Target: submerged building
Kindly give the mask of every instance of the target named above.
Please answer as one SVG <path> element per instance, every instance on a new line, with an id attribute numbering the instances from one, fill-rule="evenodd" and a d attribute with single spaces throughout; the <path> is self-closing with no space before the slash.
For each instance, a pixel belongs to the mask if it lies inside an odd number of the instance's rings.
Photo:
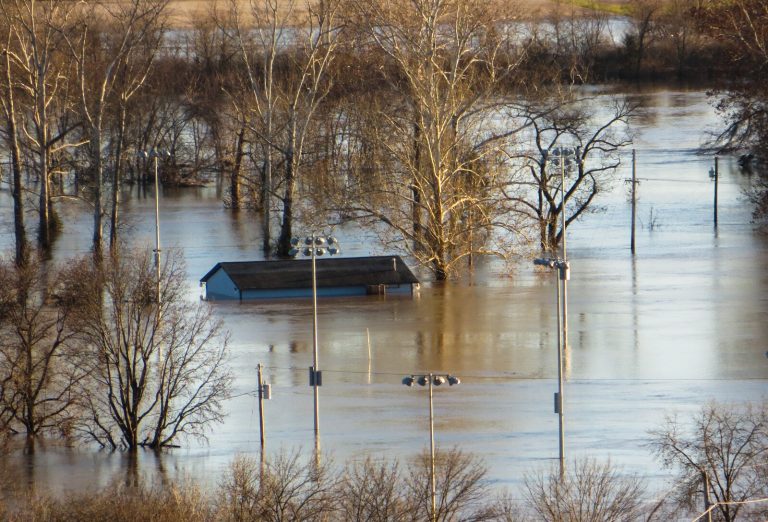
<path id="1" fill-rule="evenodd" d="M 245 300 L 312 297 L 312 259 L 292 260 L 229 262 L 218 262 L 199 282 L 205 289 L 205 300 Z M 380 294 L 412 295 L 419 287 L 419 281 L 399 256 L 373 256 L 367 257 L 333 258 L 316 258 L 317 296 L 346 296 Z"/>

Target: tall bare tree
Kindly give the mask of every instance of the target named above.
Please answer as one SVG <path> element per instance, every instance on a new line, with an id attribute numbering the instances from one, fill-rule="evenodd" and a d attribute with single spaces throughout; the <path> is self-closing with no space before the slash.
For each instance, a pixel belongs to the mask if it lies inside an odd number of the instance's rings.
<path id="1" fill-rule="evenodd" d="M 19 128 L 17 124 L 18 113 L 15 99 L 17 86 L 12 68 L 11 47 L 13 30 L 7 19 L 2 31 L 7 34 L 1 55 L 5 58 L 4 79 L 0 92 L 0 105 L 4 122 L 4 131 L 2 135 L 11 156 L 12 188 L 12 194 L 14 210 L 15 263 L 19 266 L 25 264 L 27 256 L 27 236 L 24 221 L 24 199 L 23 195 L 21 155 L 19 140 Z"/>
<path id="2" fill-rule="evenodd" d="M 93 206 L 93 217 L 94 223 L 92 240 L 94 255 L 101 256 L 103 237 L 103 204 L 104 158 L 106 122 L 110 107 L 116 107 L 120 119 L 117 149 L 118 158 L 122 158 L 121 139 L 127 102 L 145 82 L 155 54 L 158 50 L 162 13 L 168 0 L 131 0 L 127 2 L 109 3 L 99 3 L 98 9 L 81 10 L 77 34 L 64 34 L 76 65 L 79 90 L 79 109 L 83 122 L 83 133 L 88 142 L 88 157 L 94 185 Z M 116 169 L 113 178 L 113 211 L 117 213 L 119 178 Z M 115 213 L 112 235 L 114 239 L 117 217 Z"/>
<path id="3" fill-rule="evenodd" d="M 313 124 L 318 109 L 331 87 L 327 71 L 337 49 L 339 30 L 339 0 L 309 0 L 303 5 L 295 1 L 253 0 L 248 11 L 242 12 L 238 2 L 232 2 L 227 29 L 241 51 L 249 96 L 243 100 L 237 100 L 240 112 L 245 115 L 263 158 L 262 199 L 265 252 L 271 249 L 271 216 L 272 200 L 275 196 L 280 203 L 280 230 L 277 241 L 277 255 L 286 256 L 291 247 L 296 209 L 297 186 L 307 161 L 305 155 L 308 142 L 313 133 Z M 279 173 L 275 165 L 281 165 Z"/>
<path id="4" fill-rule="evenodd" d="M 510 33 L 495 30 L 508 18 L 494 5 L 476 0 L 399 0 L 355 3 L 348 8 L 361 35 L 357 47 L 383 57 L 377 72 L 389 88 L 379 96 L 363 99 L 363 110 L 372 115 L 365 124 L 368 144 L 386 159 L 382 165 L 367 163 L 364 167 L 377 169 L 375 176 L 364 170 L 352 174 L 362 194 L 344 195 L 355 202 L 345 211 L 360 220 L 378 221 L 403 248 L 433 270 L 436 279 L 445 279 L 464 261 L 470 261 L 475 254 L 508 255 L 509 241 L 489 242 L 495 231 L 503 235 L 517 232 L 516 224 L 503 200 L 497 198 L 501 178 L 505 170 L 502 144 L 511 134 L 493 123 L 503 91 L 498 90 L 516 68 L 515 47 Z"/>
<path id="5" fill-rule="evenodd" d="M 662 5 L 659 0 L 631 0 L 628 7 L 630 12 L 631 30 L 625 36 L 625 46 L 628 52 L 633 65 L 633 72 L 636 78 L 640 76 L 642 69 L 643 61 L 652 42 L 656 34 L 658 19 L 661 11 Z"/>
<path id="6" fill-rule="evenodd" d="M 74 3 L 63 0 L 0 0 L 0 11 L 12 31 L 5 51 L 13 63 L 9 65 L 17 76 L 14 80 L 23 96 L 15 100 L 19 102 L 16 106 L 25 115 L 16 122 L 21 124 L 34 160 L 33 169 L 39 180 L 38 212 L 39 216 L 38 238 L 42 249 L 47 250 L 51 247 L 52 235 L 57 225 L 53 211 L 50 181 L 52 172 L 53 156 L 60 150 L 69 146 L 64 140 L 73 128 L 73 124 L 55 125 L 56 118 L 65 112 L 68 101 L 64 95 L 68 78 L 68 64 L 61 50 L 64 44 L 63 35 L 69 30 L 73 13 L 76 8 Z"/>
<path id="7" fill-rule="evenodd" d="M 91 352 L 90 377 L 87 383 L 89 416 L 78 428 L 83 435 L 106 447 L 135 450 L 141 446 L 157 449 L 169 446 L 182 435 L 203 437 L 211 423 L 222 421 L 224 413 L 222 402 L 229 394 L 230 375 L 226 364 L 227 340 L 221 333 L 221 322 L 214 320 L 207 304 L 190 305 L 186 300 L 184 271 L 178 253 L 170 251 L 162 268 L 160 300 L 158 304 L 155 266 L 149 253 L 125 254 L 92 271 L 91 277 L 83 278 L 83 294 L 90 297 L 78 310 L 78 327 Z"/>

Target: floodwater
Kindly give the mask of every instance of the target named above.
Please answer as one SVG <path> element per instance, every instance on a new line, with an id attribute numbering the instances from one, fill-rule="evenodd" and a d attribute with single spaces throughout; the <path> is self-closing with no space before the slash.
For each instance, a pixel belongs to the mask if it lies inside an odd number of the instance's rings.
<path id="1" fill-rule="evenodd" d="M 627 471 L 658 479 L 666 475 L 645 447 L 649 432 L 669 414 L 689 415 L 712 398 L 722 401 L 761 400 L 768 390 L 768 241 L 750 225 L 750 208 L 742 193 L 751 181 L 737 170 L 733 158 L 720 159 L 719 226 L 713 227 L 713 184 L 708 174 L 714 158 L 696 152 L 719 122 L 702 91 L 661 90 L 638 94 L 646 106 L 645 116 L 635 125 L 639 186 L 637 254 L 630 254 L 630 210 L 624 178 L 630 176 L 629 165 L 596 203 L 602 208 L 568 229 L 568 255 L 572 269 L 568 287 L 569 327 L 565 391 L 565 455 L 607 457 Z M 341 463 L 371 455 L 408 459 L 429 446 L 427 389 L 400 385 L 403 375 L 430 371 L 449 372 L 461 377 L 461 386 L 435 388 L 435 441 L 442 447 L 457 446 L 484 459 L 495 484 L 515 490 L 526 472 L 555 463 L 558 455 L 557 415 L 553 413 L 553 393 L 557 389 L 555 275 L 535 270 L 529 259 L 510 269 L 495 263 L 481 264 L 470 278 L 446 285 L 425 284 L 417 297 L 328 298 L 319 300 L 319 357 L 324 376 L 320 394 L 321 443 L 324 455 Z M 151 480 L 188 478 L 213 486 L 236 453 L 259 454 L 259 421 L 256 394 L 256 363 L 265 365 L 265 381 L 272 383 L 273 399 L 264 404 L 268 452 L 313 450 L 313 400 L 306 373 L 312 362 L 311 300 L 213 304 L 232 334 L 232 365 L 237 377 L 225 424 L 212 427 L 208 444 L 189 443 L 160 457 L 140 453 L 137 469 L 122 454 L 47 446 L 32 456 L 13 454 L 8 461 L 22 464 L 24 479 L 43 490 L 83 489 L 138 472 Z M 259 225 L 249 213 L 234 215 L 222 208 L 214 188 L 163 190 L 161 204 L 162 243 L 182 249 L 188 264 L 191 299 L 201 294 L 196 282 L 218 261 L 259 259 Z M 67 228 L 55 247 L 58 260 L 88 251 L 90 213 L 71 204 L 64 209 Z M 137 245 L 153 246 L 153 196 L 134 186 L 125 204 Z M 373 239 L 350 227 L 335 231 L 347 255 L 383 254 Z M 11 213 L 6 185 L 0 195 L 0 247 L 9 248 L 12 240 Z"/>

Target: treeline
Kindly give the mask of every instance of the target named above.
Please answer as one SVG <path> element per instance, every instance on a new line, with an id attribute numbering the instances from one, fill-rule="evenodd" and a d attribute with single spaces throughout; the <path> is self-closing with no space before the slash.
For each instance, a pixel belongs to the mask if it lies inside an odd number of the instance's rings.
<path id="1" fill-rule="evenodd" d="M 100 258 L 106 244 L 117 250 L 122 229 L 120 190 L 126 183 L 147 182 L 157 166 L 164 183 L 195 183 L 213 173 L 225 188 L 224 204 L 233 209 L 247 208 L 258 212 L 266 255 L 286 256 L 296 225 L 315 226 L 353 220 L 376 231 L 384 243 L 405 250 L 443 280 L 481 255 L 508 258 L 529 245 L 549 250 L 562 236 L 559 163 L 568 160 L 564 191 L 568 223 L 584 214 L 620 164 L 619 152 L 631 143 L 627 127 L 637 108 L 618 98 L 607 116 L 571 87 L 582 83 L 643 78 L 712 79 L 721 74 L 738 74 L 748 63 L 725 59 L 741 45 L 709 29 L 701 2 L 632 0 L 628 17 L 620 21 L 599 12 L 562 13 L 544 20 L 523 23 L 514 7 L 477 0 L 322 1 L 299 5 L 273 0 L 218 2 L 184 29 L 167 27 L 166 0 L 132 0 L 85 4 L 59 0 L 0 0 L 0 43 L 4 73 L 0 91 L 3 150 L 7 152 L 14 206 L 15 260 L 21 266 L 29 251 L 28 229 L 37 229 L 38 246 L 47 253 L 62 223 L 56 208 L 75 196 L 93 206 L 92 251 Z"/>
<path id="2" fill-rule="evenodd" d="M 764 521 L 768 515 L 768 478 L 765 456 L 768 446 L 768 411 L 765 404 L 729 404 L 712 402 L 684 422 L 671 417 L 650 435 L 648 447 L 673 475 L 672 483 L 663 490 L 650 491 L 645 481 L 604 460 L 582 458 L 567 462 L 563 473 L 556 466 L 527 472 L 519 491 L 502 493 L 487 477 L 487 467 L 475 457 L 455 449 L 435 452 L 433 488 L 431 454 L 422 454 L 408 462 L 367 459 L 340 466 L 329 460 L 304 459 L 299 453 L 280 453 L 263 461 L 249 456 L 237 456 L 216 485 L 206 490 L 195 484 L 142 485 L 135 469 L 129 469 L 123 486 L 119 482 L 98 492 L 66 493 L 59 497 L 9 494 L 8 482 L 15 480 L 6 467 L 0 475 L 6 493 L 5 504 L 0 499 L 0 516 L 11 521 L 126 521 L 143 520 L 166 521 L 343 521 L 348 522 L 473 521 L 618 522 L 685 520 Z"/>

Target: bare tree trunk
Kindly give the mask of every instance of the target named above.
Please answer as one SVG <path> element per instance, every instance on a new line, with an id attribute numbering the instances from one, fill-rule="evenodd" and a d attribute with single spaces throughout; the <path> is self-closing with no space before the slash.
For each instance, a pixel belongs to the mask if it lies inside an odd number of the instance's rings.
<path id="1" fill-rule="evenodd" d="M 415 181 L 412 185 L 412 198 L 413 196 L 412 211 L 413 229 L 414 243 L 413 247 L 415 251 L 421 250 L 420 242 L 423 238 L 421 229 L 422 225 L 421 220 L 421 192 L 418 185 Z M 414 123 L 414 139 L 413 143 L 414 149 L 414 167 L 418 172 L 421 167 L 421 154 L 420 131 L 418 123 Z"/>
<path id="2" fill-rule="evenodd" d="M 92 168 L 95 185 L 93 220 L 93 231 L 92 242 L 93 254 L 96 259 L 100 259 L 102 254 L 103 231 L 102 220 L 103 166 L 101 150 L 101 124 L 97 123 L 98 127 L 92 130 L 90 147 L 91 153 Z"/>
<path id="3" fill-rule="evenodd" d="M 123 152 L 125 127 L 126 123 L 126 109 L 125 104 L 121 104 L 119 114 L 117 138 L 117 146 L 115 156 L 115 163 L 113 176 L 112 197 L 112 204 L 110 222 L 110 250 L 115 251 L 118 245 L 118 232 L 119 210 L 120 199 L 119 194 L 122 178 Z"/>
<path id="4" fill-rule="evenodd" d="M 263 235 L 263 249 L 264 255 L 268 258 L 271 251 L 271 208 L 272 186 L 272 168 L 273 166 L 271 144 L 267 144 L 265 161 L 262 180 L 262 213 Z"/>
<path id="5" fill-rule="evenodd" d="M 39 197 L 39 222 L 38 239 L 41 249 L 45 252 L 49 252 L 51 245 L 52 218 L 50 197 L 49 162 L 47 103 L 45 76 L 44 71 L 38 71 L 37 94 L 37 108 L 39 121 L 37 127 L 37 137 L 39 145 L 40 192 Z M 40 69 L 44 68 L 41 63 Z"/>
<path id="6" fill-rule="evenodd" d="M 237 140 L 235 149 L 234 160 L 230 180 L 230 196 L 232 209 L 239 209 L 241 205 L 241 195 L 240 191 L 242 158 L 244 154 L 244 137 L 247 128 L 243 125 L 237 135 Z"/>
<path id="7" fill-rule="evenodd" d="M 9 138 L 9 146 L 11 154 L 11 164 L 13 183 L 13 189 L 12 194 L 14 207 L 15 264 L 20 267 L 25 264 L 27 256 L 27 243 L 24 222 L 24 213 L 23 202 L 20 157 L 13 92 L 13 87 L 9 55 L 6 51 L 6 82 L 8 90 L 7 99 L 5 106 L 7 131 Z"/>
<path id="8" fill-rule="evenodd" d="M 273 85 L 273 68 L 275 56 L 274 45 L 269 52 L 269 56 L 265 63 L 265 80 L 265 90 L 267 97 L 266 129 L 268 138 L 265 145 L 265 166 L 263 171 L 262 190 L 262 212 L 263 234 L 263 251 L 266 258 L 269 258 L 272 249 L 271 238 L 271 211 L 273 167 L 273 151 L 272 147 L 273 133 L 274 104 Z"/>
<path id="9" fill-rule="evenodd" d="M 277 251 L 278 256 L 283 257 L 287 257 L 291 246 L 290 242 L 293 234 L 292 228 L 293 220 L 293 199 L 295 190 L 296 180 L 294 153 L 294 138 L 292 132 L 285 156 L 286 169 L 285 182 L 285 189 L 283 199 L 283 216 L 280 235 L 278 240 Z"/>

